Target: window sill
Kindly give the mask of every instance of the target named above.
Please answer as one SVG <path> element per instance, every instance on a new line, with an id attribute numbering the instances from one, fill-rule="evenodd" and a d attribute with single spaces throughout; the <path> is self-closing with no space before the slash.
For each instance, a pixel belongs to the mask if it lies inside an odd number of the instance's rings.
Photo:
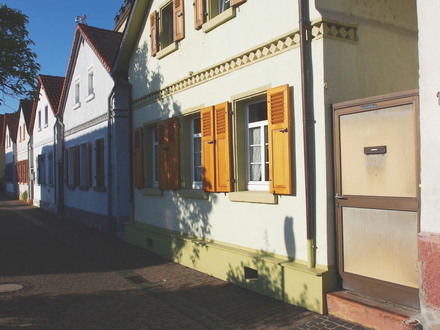
<path id="1" fill-rule="evenodd" d="M 177 195 L 182 198 L 196 199 L 203 200 L 208 200 L 209 196 L 209 194 L 203 190 L 199 189 L 188 189 L 184 190 L 178 191 Z"/>
<path id="2" fill-rule="evenodd" d="M 156 55 L 157 59 L 160 59 L 170 54 L 178 49 L 178 43 L 176 42 L 172 42 L 172 43 L 163 49 L 157 52 Z"/>
<path id="3" fill-rule="evenodd" d="M 230 7 L 230 8 L 221 13 L 210 20 L 203 24 L 202 29 L 203 32 L 206 33 L 214 29 L 219 26 L 228 21 L 236 16 L 236 11 L 235 7 Z"/>
<path id="4" fill-rule="evenodd" d="M 163 191 L 157 188 L 144 188 L 140 190 L 142 194 L 142 195 L 147 196 L 161 196 L 163 195 Z"/>
<path id="5" fill-rule="evenodd" d="M 239 191 L 241 192 L 236 192 L 228 193 L 229 200 L 235 202 L 246 202 L 250 203 L 271 204 L 278 204 L 278 196 L 270 193 L 269 192 L 249 191 Z"/>
<path id="6" fill-rule="evenodd" d="M 81 102 L 76 103 L 73 107 L 73 110 L 75 110 L 81 107 Z"/>
<path id="7" fill-rule="evenodd" d="M 107 191 L 106 187 L 94 187 L 94 191 L 97 192 L 103 193 Z"/>
<path id="8" fill-rule="evenodd" d="M 85 100 L 87 102 L 89 102 L 95 98 L 95 93 L 90 93 L 92 94 L 89 94 Z"/>

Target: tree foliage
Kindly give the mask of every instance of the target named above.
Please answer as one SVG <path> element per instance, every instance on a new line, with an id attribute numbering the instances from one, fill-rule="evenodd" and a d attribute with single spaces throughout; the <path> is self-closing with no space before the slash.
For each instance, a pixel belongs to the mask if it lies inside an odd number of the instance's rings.
<path id="1" fill-rule="evenodd" d="M 0 7 L 0 105 L 4 102 L 5 95 L 18 99 L 25 97 L 32 97 L 36 86 L 38 72 L 40 67 L 36 60 L 36 55 L 30 48 L 34 43 L 29 38 L 26 26 L 28 23 L 28 17 L 19 10 L 10 8 L 3 4 Z"/>

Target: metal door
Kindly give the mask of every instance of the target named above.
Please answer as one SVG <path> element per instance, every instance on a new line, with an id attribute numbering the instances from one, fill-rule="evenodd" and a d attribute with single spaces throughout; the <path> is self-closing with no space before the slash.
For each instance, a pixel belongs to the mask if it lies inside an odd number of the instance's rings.
<path id="1" fill-rule="evenodd" d="M 419 165 L 418 100 L 416 90 L 406 93 L 402 93 L 338 104 L 334 105 L 335 163 L 335 200 L 338 255 L 338 267 L 344 288 L 409 306 L 418 307 L 417 234 L 419 230 Z"/>

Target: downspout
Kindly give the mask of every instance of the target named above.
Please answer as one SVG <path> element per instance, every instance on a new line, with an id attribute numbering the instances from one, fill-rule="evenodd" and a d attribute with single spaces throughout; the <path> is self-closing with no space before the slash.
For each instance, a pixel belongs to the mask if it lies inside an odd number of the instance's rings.
<path id="1" fill-rule="evenodd" d="M 108 114 L 107 137 L 107 145 L 108 149 L 107 156 L 107 165 L 108 173 L 107 171 L 108 185 L 108 195 L 107 193 L 108 201 L 108 219 L 110 234 L 113 237 L 116 233 L 115 224 L 113 220 L 113 184 L 112 179 L 113 181 L 112 174 L 112 143 L 112 97 L 114 94 L 115 88 L 113 87 L 108 98 Z"/>
<path id="2" fill-rule="evenodd" d="M 32 173 L 30 169 L 34 167 L 30 165 L 33 164 L 33 144 L 32 140 L 33 140 L 31 133 L 29 139 L 28 144 L 28 193 L 29 191 L 28 196 L 29 202 L 30 200 L 32 205 L 33 203 L 33 189 L 31 179 L 32 178 L 31 173 Z"/>
<path id="3" fill-rule="evenodd" d="M 298 0 L 299 21 L 300 41 L 301 69 L 302 105 L 303 129 L 304 164 L 305 176 L 305 191 L 306 213 L 307 250 L 308 256 L 308 264 L 309 268 L 315 268 L 316 264 L 315 255 L 315 212 L 314 208 L 315 204 L 315 189 L 313 177 L 312 177 L 314 161 L 311 138 L 313 130 L 312 126 L 314 122 L 311 106 L 310 91 L 309 89 L 310 85 L 310 45 L 307 39 L 307 29 L 309 11 L 308 6 L 308 0 Z"/>

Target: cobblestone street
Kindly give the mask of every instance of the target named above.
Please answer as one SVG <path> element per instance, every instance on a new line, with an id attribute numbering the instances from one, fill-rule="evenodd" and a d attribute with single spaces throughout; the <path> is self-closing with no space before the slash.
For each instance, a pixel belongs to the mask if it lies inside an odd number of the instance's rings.
<path id="1" fill-rule="evenodd" d="M 98 232 L 80 226 L 59 216 L 2 196 L 0 200 L 0 287 L 10 288 L 4 284 L 16 284 L 24 287 L 14 292 L 0 292 L 0 329 L 29 329 L 281 329 L 363 329 L 357 326 L 329 316 L 324 316 L 251 292 L 172 262 L 116 239 L 111 239 Z"/>

